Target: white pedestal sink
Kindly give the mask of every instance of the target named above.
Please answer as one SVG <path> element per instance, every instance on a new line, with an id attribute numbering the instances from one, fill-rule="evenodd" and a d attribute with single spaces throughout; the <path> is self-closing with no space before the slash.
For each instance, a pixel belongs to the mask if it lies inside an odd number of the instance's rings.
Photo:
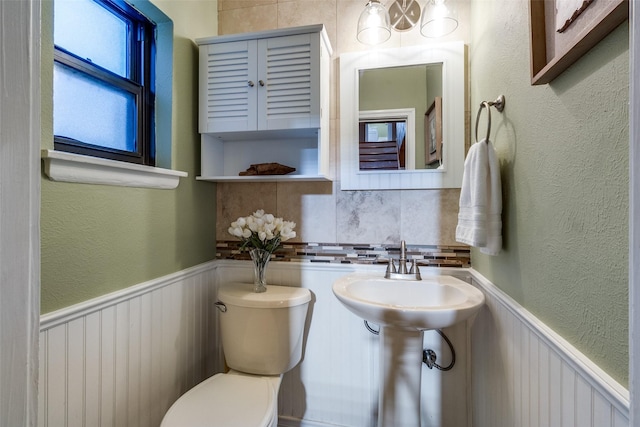
<path id="1" fill-rule="evenodd" d="M 423 339 L 423 330 L 446 328 L 473 317 L 484 303 L 484 296 L 480 290 L 452 276 L 424 275 L 422 280 L 392 280 L 370 274 L 354 273 L 338 279 L 333 285 L 333 292 L 346 308 L 363 319 L 380 325 L 381 382 L 379 396 L 378 427 L 420 427 L 420 399 Z"/>

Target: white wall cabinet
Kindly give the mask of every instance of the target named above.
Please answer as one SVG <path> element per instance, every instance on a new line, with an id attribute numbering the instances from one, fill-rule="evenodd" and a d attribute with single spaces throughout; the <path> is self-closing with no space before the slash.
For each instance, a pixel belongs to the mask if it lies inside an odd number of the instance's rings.
<path id="1" fill-rule="evenodd" d="M 323 25 L 316 25 L 270 31 L 196 39 L 200 51 L 199 88 L 199 131 L 201 135 L 201 180 L 223 181 L 270 180 L 329 180 L 329 73 L 331 50 Z M 238 173 L 245 170 L 252 164 L 276 162 L 297 168 L 295 173 L 289 175 L 240 177 Z"/>

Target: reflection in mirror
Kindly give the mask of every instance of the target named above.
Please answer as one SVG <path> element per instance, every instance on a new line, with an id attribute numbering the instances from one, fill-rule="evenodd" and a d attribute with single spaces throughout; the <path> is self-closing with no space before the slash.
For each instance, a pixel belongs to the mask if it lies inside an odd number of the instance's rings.
<path id="1" fill-rule="evenodd" d="M 407 128 L 407 120 L 397 116 L 395 111 L 412 109 L 417 116 L 422 118 L 427 115 L 436 98 L 442 97 L 442 63 L 359 70 L 359 95 L 360 123 L 359 140 L 360 170 L 387 169 L 426 169 L 437 168 L 442 164 L 440 156 L 436 155 L 435 134 L 435 121 L 430 122 L 421 120 Z M 412 133 L 415 143 L 408 147 L 407 133 Z M 379 111 L 378 118 L 371 118 L 367 111 Z M 434 129 L 431 133 L 427 132 L 429 125 Z M 434 135 L 433 140 L 427 140 L 428 135 Z M 394 163 L 393 155 L 397 156 Z"/>
<path id="2" fill-rule="evenodd" d="M 345 53 L 340 56 L 340 179 L 342 190 L 460 188 L 464 161 L 465 135 L 465 90 L 466 86 L 465 47 L 462 42 L 449 43 Z"/>
<path id="3" fill-rule="evenodd" d="M 387 120 L 379 122 L 361 119 L 359 133 L 359 164 L 360 170 L 394 170 L 405 169 L 406 161 L 405 153 L 406 147 L 406 120 Z"/>
<path id="4" fill-rule="evenodd" d="M 414 168 L 415 163 L 415 108 L 405 109 L 363 110 L 359 112 L 359 170 L 374 172 L 381 170 L 402 170 Z M 394 163 L 389 163 L 394 160 Z"/>

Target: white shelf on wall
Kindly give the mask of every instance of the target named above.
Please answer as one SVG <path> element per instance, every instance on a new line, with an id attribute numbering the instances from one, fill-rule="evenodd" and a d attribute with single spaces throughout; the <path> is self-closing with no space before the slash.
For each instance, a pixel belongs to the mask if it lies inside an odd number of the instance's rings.
<path id="1" fill-rule="evenodd" d="M 251 181 L 323 181 L 330 180 L 324 165 L 328 162 L 318 146 L 318 141 L 320 137 L 318 129 L 313 131 L 314 135 L 301 135 L 297 138 L 280 133 L 273 134 L 279 138 L 246 137 L 246 139 L 233 138 L 229 140 L 212 135 L 206 134 L 201 135 L 201 175 L 195 179 L 206 181 L 246 182 Z M 292 174 L 282 175 L 239 176 L 239 172 L 247 170 L 252 164 L 268 163 L 272 162 L 279 163 L 297 169 Z"/>
<path id="2" fill-rule="evenodd" d="M 160 189 L 174 189 L 178 186 L 180 178 L 184 178 L 188 176 L 187 172 L 154 167 L 70 153 L 59 151 L 43 149 L 40 153 L 44 163 L 44 173 L 53 181 L 117 186 Z"/>
<path id="3" fill-rule="evenodd" d="M 264 175 L 258 176 L 255 175 L 251 176 L 200 176 L 196 177 L 196 180 L 217 182 L 297 182 L 320 182 L 331 181 L 331 178 L 315 175 Z"/>

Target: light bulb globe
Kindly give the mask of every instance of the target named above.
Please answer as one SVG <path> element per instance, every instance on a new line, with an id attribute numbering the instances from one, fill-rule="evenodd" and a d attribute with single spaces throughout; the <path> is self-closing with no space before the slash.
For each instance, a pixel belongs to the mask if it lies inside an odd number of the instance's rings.
<path id="1" fill-rule="evenodd" d="M 438 38 L 443 37 L 455 31 L 458 26 L 458 18 L 455 6 L 453 0 L 429 0 L 426 4 L 423 11 L 421 22 L 421 34 L 426 37 L 431 38 Z"/>
<path id="2" fill-rule="evenodd" d="M 369 45 L 374 45 L 383 43 L 389 39 L 391 35 L 389 14 L 382 4 L 377 0 L 370 0 L 367 4 L 358 21 L 357 34 L 357 38 L 361 43 Z"/>

